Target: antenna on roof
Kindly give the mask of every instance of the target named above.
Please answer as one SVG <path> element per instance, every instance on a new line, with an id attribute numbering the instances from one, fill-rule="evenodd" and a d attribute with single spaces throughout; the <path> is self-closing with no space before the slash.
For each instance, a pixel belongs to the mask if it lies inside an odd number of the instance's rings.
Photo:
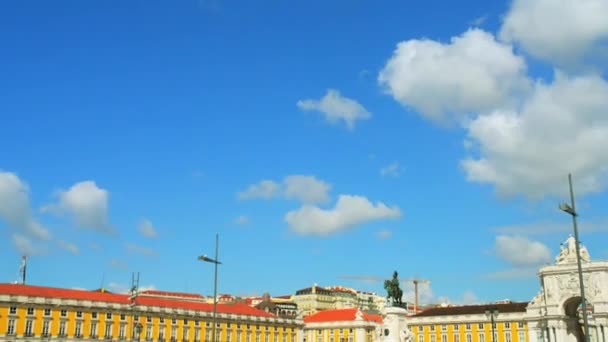
<path id="1" fill-rule="evenodd" d="M 27 256 L 23 255 L 22 258 L 20 267 L 19 272 L 19 279 L 20 277 L 21 284 L 25 285 L 26 284 L 27 260 Z"/>
<path id="2" fill-rule="evenodd" d="M 139 284 L 139 272 L 133 272 L 132 275 L 132 283 L 130 293 L 130 298 L 133 305 L 138 294 Z"/>
<path id="3" fill-rule="evenodd" d="M 105 277 L 105 272 L 103 272 L 102 275 L 100 286 L 100 289 L 103 293 L 104 289 Z"/>

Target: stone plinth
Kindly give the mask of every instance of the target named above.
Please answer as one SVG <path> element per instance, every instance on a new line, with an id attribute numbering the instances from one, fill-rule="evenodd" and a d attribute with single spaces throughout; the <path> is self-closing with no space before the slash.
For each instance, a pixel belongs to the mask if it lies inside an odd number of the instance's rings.
<path id="1" fill-rule="evenodd" d="M 385 307 L 383 314 L 383 323 L 381 333 L 382 335 L 380 341 L 385 342 L 403 342 L 408 340 L 409 331 L 407 328 L 407 313 L 406 309 L 398 307 Z"/>

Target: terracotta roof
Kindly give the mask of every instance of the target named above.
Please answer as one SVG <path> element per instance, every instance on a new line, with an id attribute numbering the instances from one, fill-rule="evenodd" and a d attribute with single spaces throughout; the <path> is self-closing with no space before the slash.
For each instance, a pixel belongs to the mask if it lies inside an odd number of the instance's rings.
<path id="1" fill-rule="evenodd" d="M 185 293 L 173 292 L 164 291 L 150 290 L 146 290 L 144 291 L 140 291 L 139 294 L 140 295 L 160 296 L 167 297 L 176 297 L 192 299 L 206 299 L 202 295 L 196 294 Z"/>
<path id="2" fill-rule="evenodd" d="M 506 313 L 525 312 L 528 302 L 518 302 L 514 303 L 489 304 L 477 305 L 455 306 L 442 307 L 438 307 L 426 309 L 419 313 L 413 316 L 414 317 L 439 316 L 454 315 L 463 315 L 484 314 L 486 310 L 495 309 L 502 313 Z"/>
<path id="3" fill-rule="evenodd" d="M 113 303 L 126 304 L 130 303 L 128 295 L 109 293 L 110 292 L 94 291 L 78 290 L 44 287 L 16 284 L 0 284 L 0 294 L 13 295 L 20 295 L 38 297 L 67 299 L 86 300 Z"/>
<path id="4" fill-rule="evenodd" d="M 330 322 L 349 321 L 353 321 L 356 319 L 358 308 L 350 308 L 346 309 L 326 310 L 304 317 L 304 323 L 315 323 Z M 378 323 L 382 323 L 382 318 L 378 315 L 373 315 L 362 312 L 363 320 Z"/>
<path id="5" fill-rule="evenodd" d="M 36 297 L 68 299 L 85 300 L 110 303 L 127 304 L 131 303 L 129 295 L 125 294 L 115 294 L 104 292 L 96 292 L 81 290 L 63 289 L 28 285 L 14 284 L 0 284 L 0 294 L 11 295 L 20 295 Z M 168 297 L 166 298 L 150 296 L 138 296 L 135 300 L 136 305 L 153 306 L 210 312 L 213 311 L 213 304 L 183 300 Z M 235 304 L 231 305 L 217 304 L 217 312 L 222 313 L 252 316 L 263 317 L 275 317 L 274 315 L 251 307 L 244 304 Z"/>

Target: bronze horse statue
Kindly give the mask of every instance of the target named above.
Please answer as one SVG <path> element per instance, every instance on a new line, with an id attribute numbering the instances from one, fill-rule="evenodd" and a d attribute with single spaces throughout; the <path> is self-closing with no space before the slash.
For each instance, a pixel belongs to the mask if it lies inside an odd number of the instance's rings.
<path id="1" fill-rule="evenodd" d="M 389 280 L 385 280 L 384 285 L 384 287 L 387 291 L 387 298 L 388 300 L 393 299 L 393 304 L 397 306 L 401 306 L 402 305 L 402 301 L 403 291 L 400 289 L 398 280 L 395 282 L 396 279 L 394 277 L 393 281 Z"/>

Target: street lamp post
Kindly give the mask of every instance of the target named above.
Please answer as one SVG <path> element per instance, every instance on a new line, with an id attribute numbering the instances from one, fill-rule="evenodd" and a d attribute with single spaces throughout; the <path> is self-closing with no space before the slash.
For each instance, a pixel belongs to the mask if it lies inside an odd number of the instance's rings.
<path id="1" fill-rule="evenodd" d="M 569 183 L 570 199 L 570 205 L 566 203 L 559 204 L 559 209 L 563 211 L 572 216 L 574 234 L 576 255 L 578 270 L 579 281 L 582 305 L 584 328 L 585 341 L 590 342 L 587 309 L 585 293 L 581 260 L 580 251 L 580 245 L 577 224 L 577 217 L 578 215 L 575 208 L 575 204 L 573 190 L 571 173 L 568 176 Z"/>
<path id="2" fill-rule="evenodd" d="M 199 261 L 209 262 L 214 264 L 214 294 L 213 303 L 212 334 L 213 334 L 212 338 L 212 342 L 216 342 L 216 334 L 217 302 L 217 292 L 218 270 L 218 265 L 222 263 L 218 259 L 218 254 L 219 236 L 220 235 L 216 234 L 215 245 L 215 258 L 210 258 L 205 255 L 198 256 Z"/>
<path id="3" fill-rule="evenodd" d="M 492 336 L 492 342 L 496 342 L 495 335 L 495 318 L 498 317 L 499 312 L 497 309 L 493 308 L 485 311 L 486 316 L 491 320 Z"/>

